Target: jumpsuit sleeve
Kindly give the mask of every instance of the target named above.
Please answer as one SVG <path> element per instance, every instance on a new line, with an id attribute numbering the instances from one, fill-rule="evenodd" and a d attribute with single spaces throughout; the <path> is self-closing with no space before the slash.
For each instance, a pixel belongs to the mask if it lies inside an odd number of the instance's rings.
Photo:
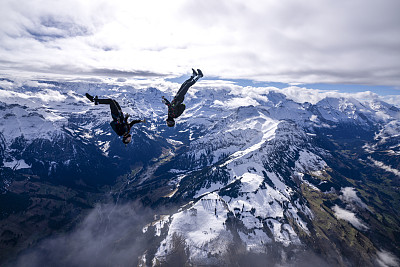
<path id="1" fill-rule="evenodd" d="M 163 98 L 164 101 L 163 102 L 165 105 L 170 106 L 171 102 L 170 104 L 170 101 L 165 98 Z"/>
<path id="2" fill-rule="evenodd" d="M 142 120 L 134 120 L 129 123 L 129 127 L 131 128 L 134 124 L 142 122 Z"/>

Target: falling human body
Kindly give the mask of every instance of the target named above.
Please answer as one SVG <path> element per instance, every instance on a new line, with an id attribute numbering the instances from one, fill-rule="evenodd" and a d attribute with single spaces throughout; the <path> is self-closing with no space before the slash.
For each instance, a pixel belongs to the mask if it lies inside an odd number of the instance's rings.
<path id="1" fill-rule="evenodd" d="M 199 69 L 197 69 L 197 73 L 194 69 L 192 69 L 193 73 L 191 77 L 183 83 L 175 96 L 171 102 L 169 102 L 163 95 L 163 103 L 167 105 L 168 107 L 168 118 L 166 119 L 167 125 L 172 128 L 175 124 L 175 120 L 174 119 L 178 118 L 184 111 L 186 107 L 183 103 L 185 94 L 186 94 L 189 88 L 197 82 L 197 80 L 203 77 L 203 72 Z"/>
<path id="2" fill-rule="evenodd" d="M 133 120 L 130 122 L 128 122 L 129 114 L 124 115 L 120 106 L 116 100 L 112 99 L 99 99 L 96 95 L 96 97 L 91 96 L 90 94 L 86 93 L 86 96 L 90 101 L 95 103 L 95 105 L 102 104 L 106 104 L 110 106 L 111 114 L 113 120 L 110 124 L 112 128 L 116 133 L 118 135 L 123 137 L 122 140 L 124 144 L 130 143 L 132 138 L 130 132 L 131 129 L 134 124 L 142 122 L 145 122 L 145 120 Z"/>

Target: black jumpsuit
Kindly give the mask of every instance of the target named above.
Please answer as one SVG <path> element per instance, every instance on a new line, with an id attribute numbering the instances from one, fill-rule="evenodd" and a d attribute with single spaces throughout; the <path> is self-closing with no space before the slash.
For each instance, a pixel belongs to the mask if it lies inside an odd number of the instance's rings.
<path id="1" fill-rule="evenodd" d="M 141 120 L 134 120 L 129 123 L 128 123 L 126 118 L 124 116 L 121 108 L 117 101 L 116 101 L 112 99 L 96 99 L 96 102 L 100 104 L 109 104 L 110 106 L 111 113 L 113 120 L 110 124 L 113 129 L 117 134 L 117 135 L 122 136 L 127 133 L 129 133 L 132 126 L 137 123 L 141 122 Z"/>
<path id="2" fill-rule="evenodd" d="M 174 118 L 178 118 L 184 111 L 185 110 L 185 106 L 183 103 L 185 94 L 186 94 L 188 90 L 192 85 L 196 83 L 196 80 L 192 77 L 191 77 L 182 84 L 176 95 L 172 101 L 170 103 L 169 101 L 165 99 L 165 102 L 168 107 L 168 117 Z"/>

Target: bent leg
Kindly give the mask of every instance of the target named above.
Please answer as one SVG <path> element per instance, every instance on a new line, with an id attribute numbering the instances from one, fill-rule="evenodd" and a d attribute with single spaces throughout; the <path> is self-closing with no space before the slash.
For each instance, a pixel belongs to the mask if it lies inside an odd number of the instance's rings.
<path id="1" fill-rule="evenodd" d="M 111 99 L 101 99 L 95 98 L 95 101 L 99 103 L 100 104 L 110 104 L 115 100 Z"/>
<path id="2" fill-rule="evenodd" d="M 123 118 L 123 113 L 121 108 L 117 101 L 116 101 L 112 99 L 96 99 L 97 103 L 102 104 L 109 104 L 110 106 L 111 114 L 114 120 L 120 119 L 122 122 Z"/>

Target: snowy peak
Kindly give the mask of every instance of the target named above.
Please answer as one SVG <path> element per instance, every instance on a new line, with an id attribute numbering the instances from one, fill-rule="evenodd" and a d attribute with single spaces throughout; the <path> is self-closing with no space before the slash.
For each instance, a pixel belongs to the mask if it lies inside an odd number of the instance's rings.
<path id="1" fill-rule="evenodd" d="M 21 136 L 29 140 L 40 138 L 51 139 L 55 134 L 60 134 L 61 130 L 58 122 L 64 118 L 58 116 L 51 112 L 38 109 L 33 110 L 21 105 L 15 104 L 8 105 L 3 103 L 0 107 L 0 115 L 2 119 L 0 123 L 0 129 L 2 134 L 6 139 L 9 145 L 12 140 Z"/>
<path id="2" fill-rule="evenodd" d="M 338 122 L 358 121 L 360 122 L 367 123 L 363 120 L 367 117 L 360 116 L 360 114 L 367 109 L 359 102 L 354 99 L 336 98 L 325 98 L 316 104 L 316 108 L 320 115 L 325 121 L 329 121 L 337 123 Z"/>
<path id="3" fill-rule="evenodd" d="M 378 122 L 387 122 L 394 119 L 399 119 L 400 113 L 399 109 L 382 101 L 375 100 L 373 101 L 366 101 L 363 103 L 353 98 L 333 98 L 326 98 L 318 102 L 313 108 L 314 112 L 324 121 L 331 122 L 340 122 L 349 123 L 356 122 L 362 125 L 371 125 Z"/>

